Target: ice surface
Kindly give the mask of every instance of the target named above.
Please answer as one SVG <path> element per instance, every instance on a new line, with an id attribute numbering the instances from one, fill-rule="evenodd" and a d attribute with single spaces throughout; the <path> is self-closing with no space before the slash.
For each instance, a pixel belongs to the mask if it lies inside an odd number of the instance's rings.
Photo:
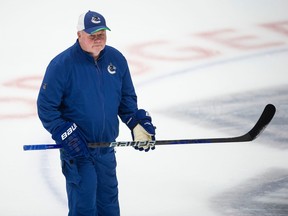
<path id="1" fill-rule="evenodd" d="M 42 77 L 49 62 L 54 56 L 75 42 L 76 38 L 76 25 L 78 16 L 89 9 L 98 11 L 105 15 L 108 25 L 112 30 L 108 35 L 108 44 L 116 47 L 127 57 L 139 99 L 139 106 L 149 110 L 157 127 L 157 139 L 167 139 L 236 136 L 246 132 L 253 126 L 267 103 L 274 103 L 278 111 L 271 123 L 258 139 L 250 143 L 202 145 L 161 146 L 151 153 L 138 152 L 130 148 L 117 148 L 117 155 L 121 211 L 123 216 L 241 216 L 280 216 L 288 215 L 288 197 L 287 193 L 288 177 L 287 157 L 288 153 L 287 116 L 288 104 L 287 74 L 288 40 L 288 2 L 284 0 L 261 0 L 247 1 L 223 0 L 219 1 L 207 0 L 199 1 L 185 0 L 177 1 L 152 0 L 137 2 L 131 0 L 113 1 L 80 0 L 72 1 L 63 0 L 59 1 L 12 0 L 1 2 L 1 37 L 0 92 L 1 112 L 0 117 L 1 147 L 0 156 L 1 160 L 0 209 L 1 215 L 10 216 L 58 216 L 67 215 L 65 184 L 60 167 L 59 155 L 57 150 L 25 152 L 21 149 L 24 144 L 43 143 L 52 143 L 51 137 L 43 128 L 36 114 L 35 102 Z M 118 140 L 130 140 L 130 133 L 125 125 L 121 125 L 121 133 Z"/>

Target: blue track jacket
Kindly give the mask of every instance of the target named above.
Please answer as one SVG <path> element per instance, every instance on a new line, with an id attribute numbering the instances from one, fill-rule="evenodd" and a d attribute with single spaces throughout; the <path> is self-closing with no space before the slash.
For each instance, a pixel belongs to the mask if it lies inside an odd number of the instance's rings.
<path id="1" fill-rule="evenodd" d="M 56 128 L 66 121 L 75 122 L 83 132 L 87 142 L 112 142 L 117 138 L 119 131 L 119 127 L 118 114 L 122 121 L 126 123 L 129 118 L 137 111 L 137 98 L 126 59 L 119 51 L 112 47 L 106 45 L 96 62 L 91 55 L 82 50 L 77 39 L 75 44 L 55 57 L 48 66 L 40 89 L 37 101 L 38 115 L 44 127 L 52 134 Z"/>

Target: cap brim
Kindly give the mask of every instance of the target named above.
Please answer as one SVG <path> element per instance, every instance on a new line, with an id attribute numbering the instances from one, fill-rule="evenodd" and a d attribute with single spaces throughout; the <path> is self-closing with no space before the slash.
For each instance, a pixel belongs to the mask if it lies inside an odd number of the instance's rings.
<path id="1" fill-rule="evenodd" d="M 112 31 L 107 27 L 106 26 L 100 27 L 99 26 L 95 28 L 84 29 L 85 32 L 89 34 L 93 34 L 99 31 L 103 30 L 107 30 Z"/>

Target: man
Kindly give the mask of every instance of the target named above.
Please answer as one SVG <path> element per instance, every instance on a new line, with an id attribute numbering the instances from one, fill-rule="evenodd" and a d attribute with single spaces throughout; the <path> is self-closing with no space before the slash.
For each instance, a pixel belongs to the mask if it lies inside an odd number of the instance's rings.
<path id="1" fill-rule="evenodd" d="M 103 148 L 88 148 L 86 143 L 95 142 L 112 142 L 116 140 L 119 130 L 118 116 L 131 130 L 133 139 L 139 141 L 155 139 L 155 129 L 151 122 L 151 118 L 146 111 L 137 107 L 137 97 L 134 89 L 126 59 L 118 50 L 106 44 L 106 30 L 110 31 L 103 16 L 97 12 L 89 11 L 79 17 L 77 29 L 78 38 L 75 44 L 55 57 L 48 66 L 40 89 L 37 101 L 38 114 L 43 125 L 51 134 L 56 143 L 64 145 L 60 152 L 62 164 L 62 171 L 65 177 L 69 211 L 69 216 L 120 216 L 118 197 L 118 186 L 116 174 L 116 163 L 114 149 L 109 147 Z M 141 150 L 149 151 L 149 146 L 144 146 Z"/>

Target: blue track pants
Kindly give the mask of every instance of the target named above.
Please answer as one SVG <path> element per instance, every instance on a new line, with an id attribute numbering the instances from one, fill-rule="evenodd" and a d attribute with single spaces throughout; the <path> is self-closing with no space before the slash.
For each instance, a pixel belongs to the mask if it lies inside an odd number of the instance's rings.
<path id="1" fill-rule="evenodd" d="M 118 198 L 118 183 L 116 175 L 116 162 L 114 149 L 110 148 L 99 148 L 91 150 L 91 156 L 87 158 L 68 159 L 61 151 L 62 171 L 66 180 L 66 186 L 68 201 L 69 212 L 68 216 L 119 216 L 120 214 Z"/>

